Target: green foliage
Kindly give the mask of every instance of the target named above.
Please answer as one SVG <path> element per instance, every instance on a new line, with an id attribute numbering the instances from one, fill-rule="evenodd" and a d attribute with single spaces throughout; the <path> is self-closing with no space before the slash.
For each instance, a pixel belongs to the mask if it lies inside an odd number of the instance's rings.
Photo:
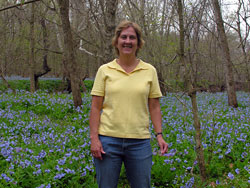
<path id="1" fill-rule="evenodd" d="M 153 184 L 157 187 L 169 187 L 170 184 L 171 186 L 171 182 L 173 182 L 175 178 L 176 174 L 176 172 L 175 170 L 171 170 L 171 166 L 164 161 L 169 160 L 166 158 L 164 158 L 158 155 L 155 155 L 153 160 L 154 162 L 153 166 L 152 167 L 152 180 Z M 167 172 L 169 173 L 166 173 Z"/>
<path id="2" fill-rule="evenodd" d="M 9 83 L 11 87 L 16 89 L 29 91 L 30 87 L 30 81 L 26 80 L 11 80 L 7 82 Z M 4 84 L 2 80 L 0 82 L 0 91 L 4 91 L 7 90 L 7 86 L 5 85 Z"/>
<path id="3" fill-rule="evenodd" d="M 93 86 L 94 82 L 93 80 L 84 80 L 84 83 L 86 88 L 88 92 L 90 92 Z"/>
<path id="4" fill-rule="evenodd" d="M 211 85 L 213 84 L 207 80 L 203 79 L 202 80 L 198 80 L 197 82 L 197 86 L 200 87 L 208 88 L 210 84 Z"/>
<path id="5" fill-rule="evenodd" d="M 174 92 L 183 91 L 185 89 L 184 86 L 184 82 L 180 80 L 174 79 L 176 80 L 167 80 L 166 83 L 167 88 L 168 92 Z"/>
<path id="6" fill-rule="evenodd" d="M 64 90 L 66 86 L 61 87 L 64 83 L 60 80 L 39 80 L 39 90 L 48 92 L 50 93 L 58 91 L 62 91 Z M 12 88 L 16 88 L 14 89 L 29 91 L 30 89 L 30 81 L 28 80 L 10 80 L 8 82 Z M 88 93 L 89 92 L 90 92 L 93 86 L 94 81 L 92 80 L 84 80 L 84 83 Z M 4 85 L 3 81 L 0 80 L 0 91 L 6 91 L 8 86 Z M 81 87 L 81 91 L 83 91 L 82 89 Z"/>

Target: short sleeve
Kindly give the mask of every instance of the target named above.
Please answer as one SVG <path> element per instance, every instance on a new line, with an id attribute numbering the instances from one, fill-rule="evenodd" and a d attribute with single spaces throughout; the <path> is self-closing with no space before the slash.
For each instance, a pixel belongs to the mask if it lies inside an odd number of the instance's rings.
<path id="1" fill-rule="evenodd" d="M 152 77 L 152 81 L 150 89 L 149 98 L 157 98 L 162 97 L 162 95 L 159 84 L 157 73 L 155 68 L 153 68 L 152 75 L 153 73 Z"/>
<path id="2" fill-rule="evenodd" d="M 105 78 L 103 70 L 103 67 L 100 67 L 97 72 L 96 75 L 93 87 L 91 91 L 91 95 L 102 96 L 106 95 L 105 94 Z"/>

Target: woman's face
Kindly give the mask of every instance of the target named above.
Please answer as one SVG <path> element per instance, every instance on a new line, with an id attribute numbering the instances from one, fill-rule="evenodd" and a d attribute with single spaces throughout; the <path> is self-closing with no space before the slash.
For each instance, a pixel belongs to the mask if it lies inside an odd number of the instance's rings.
<path id="1" fill-rule="evenodd" d="M 121 31 L 119 38 L 118 36 L 118 40 L 117 43 L 116 47 L 117 47 L 119 51 L 119 55 L 131 55 L 135 56 L 138 46 L 138 41 L 136 33 L 133 27 L 129 27 Z"/>

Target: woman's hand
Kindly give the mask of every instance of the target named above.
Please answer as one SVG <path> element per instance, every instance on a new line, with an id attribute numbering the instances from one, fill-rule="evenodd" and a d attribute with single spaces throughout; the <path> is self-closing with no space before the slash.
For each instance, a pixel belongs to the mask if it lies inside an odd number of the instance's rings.
<path id="1" fill-rule="evenodd" d="M 99 139 L 98 134 L 98 129 L 100 121 L 100 113 L 102 108 L 104 97 L 96 96 L 92 96 L 92 101 L 90 115 L 90 121 L 89 119 L 90 125 L 90 131 L 91 149 L 92 156 L 101 160 L 102 160 L 102 154 L 106 154 L 105 153 L 103 150 L 102 145 Z"/>
<path id="2" fill-rule="evenodd" d="M 92 138 L 91 141 L 91 152 L 93 156 L 94 157 L 98 159 L 102 160 L 102 154 L 106 154 L 105 153 L 103 149 L 102 145 L 98 137 L 96 138 Z"/>
<path id="3" fill-rule="evenodd" d="M 151 117 L 151 119 L 153 123 L 155 130 L 156 133 L 161 133 L 162 131 L 162 121 L 160 105 L 159 98 L 149 98 L 149 110 Z M 165 141 L 162 136 L 162 134 L 158 134 L 157 137 L 158 144 L 160 148 L 161 154 L 162 155 L 168 152 L 168 145 Z"/>
<path id="4" fill-rule="evenodd" d="M 158 135 L 157 138 L 158 144 L 160 148 L 161 155 L 162 155 L 168 152 L 168 145 L 163 138 L 162 135 Z"/>

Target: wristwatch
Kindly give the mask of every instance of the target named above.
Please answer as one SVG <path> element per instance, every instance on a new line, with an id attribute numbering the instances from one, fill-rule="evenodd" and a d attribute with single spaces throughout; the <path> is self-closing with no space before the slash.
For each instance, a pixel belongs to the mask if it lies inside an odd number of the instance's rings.
<path id="1" fill-rule="evenodd" d="M 155 135 L 157 138 L 158 135 L 162 135 L 162 132 L 158 132 L 160 133 L 156 133 Z"/>

